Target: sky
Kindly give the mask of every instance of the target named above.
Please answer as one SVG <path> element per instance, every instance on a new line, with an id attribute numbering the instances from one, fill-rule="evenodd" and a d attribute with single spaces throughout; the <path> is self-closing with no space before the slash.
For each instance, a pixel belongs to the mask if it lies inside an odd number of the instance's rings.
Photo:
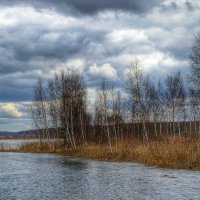
<path id="1" fill-rule="evenodd" d="M 123 83 L 125 79 L 125 71 L 136 56 L 142 63 L 146 72 L 150 73 L 154 78 L 163 77 L 170 73 L 174 73 L 178 70 L 184 72 L 189 69 L 189 62 L 188 57 L 194 36 L 200 31 L 200 0 L 139 0 L 103 0 L 99 1 L 89 0 L 6 0 L 0 0 L 0 131 L 14 131 L 27 130 L 32 128 L 30 119 L 28 113 L 28 106 L 31 102 L 33 90 L 33 85 L 40 76 L 45 82 L 53 77 L 55 72 L 60 69 L 71 69 L 78 70 L 83 73 L 87 81 L 88 87 L 88 95 L 91 100 L 94 96 L 95 90 L 98 86 L 99 82 L 102 78 L 113 81 L 120 87 Z"/>

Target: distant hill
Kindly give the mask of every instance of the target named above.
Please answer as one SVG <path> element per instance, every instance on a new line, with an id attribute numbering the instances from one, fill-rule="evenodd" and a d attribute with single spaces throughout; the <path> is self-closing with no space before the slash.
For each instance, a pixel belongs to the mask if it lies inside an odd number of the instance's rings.
<path id="1" fill-rule="evenodd" d="M 31 138 L 35 137 L 36 133 L 36 131 L 34 130 L 28 130 L 24 131 L 13 132 L 5 131 L 0 131 L 0 139 L 8 139 L 6 138 L 10 139 L 27 138 Z"/>
<path id="2" fill-rule="evenodd" d="M 10 136 L 18 134 L 32 134 L 36 131 L 32 130 L 28 130 L 26 131 L 22 131 L 14 132 L 4 131 L 0 131 L 0 136 L 6 136 L 10 135 Z"/>

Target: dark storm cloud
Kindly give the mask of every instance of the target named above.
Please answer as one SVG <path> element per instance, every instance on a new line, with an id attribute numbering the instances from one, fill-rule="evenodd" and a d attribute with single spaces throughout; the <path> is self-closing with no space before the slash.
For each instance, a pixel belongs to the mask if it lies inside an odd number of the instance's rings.
<path id="1" fill-rule="evenodd" d="M 45 83 L 54 76 L 54 72 L 61 68 L 67 69 L 72 68 L 83 71 L 85 77 L 90 91 L 91 100 L 94 95 L 94 89 L 97 88 L 103 77 L 113 81 L 120 89 L 125 80 L 125 70 L 135 56 L 139 58 L 144 63 L 145 71 L 151 73 L 156 78 L 160 77 L 164 78 L 168 73 L 173 73 L 178 70 L 186 70 L 188 66 L 188 55 L 192 41 L 193 35 L 199 31 L 199 21 L 200 17 L 199 12 L 200 5 L 198 0 L 189 1 L 159 0 L 57 0 L 0 0 L 0 105 L 3 109 L 0 113 L 0 118 L 7 117 L 6 121 L 13 119 L 12 123 L 0 128 L 1 130 L 15 129 L 19 130 L 27 128 L 31 124 L 26 122 L 27 114 L 27 107 L 26 103 L 32 99 L 33 91 L 33 86 L 39 76 Z M 16 116 L 18 121 L 14 122 Z"/>
<path id="2" fill-rule="evenodd" d="M 4 82 L 2 86 L 0 86 L 0 94 L 1 92 L 0 102 L 9 102 L 16 101 L 14 102 L 26 101 L 30 101 L 32 98 L 33 91 L 33 87 L 31 86 L 32 87 L 23 84 L 19 85 L 18 83 L 18 88 L 14 87 L 17 81 L 14 81 L 4 80 Z M 10 86 L 6 86 L 6 83 L 11 81 Z"/>
<path id="3" fill-rule="evenodd" d="M 157 5 L 160 2 L 157 0 L 147 0 L 149 1 L 143 0 L 139 0 L 141 1 L 135 0 L 103 0 L 99 1 L 89 0 L 67 0 L 68 4 L 82 13 L 88 13 L 86 14 L 94 13 L 99 11 L 108 9 L 113 10 L 124 10 L 136 12 L 145 12 L 149 10 L 153 7 Z"/>
<path id="4" fill-rule="evenodd" d="M 0 102 L 21 101 L 30 101 L 32 97 L 32 89 L 34 84 L 38 77 L 41 77 L 47 80 L 45 76 L 49 74 L 51 70 L 74 57 L 83 57 L 87 59 L 91 59 L 96 60 L 101 50 L 102 55 L 106 55 L 106 48 L 104 51 L 103 45 L 105 40 L 104 38 L 107 32 L 104 30 L 97 31 L 79 26 L 74 26 L 55 28 L 49 28 L 48 25 L 44 26 L 33 24 L 23 23 L 12 26 L 2 27 L 0 31 Z"/>
<path id="5" fill-rule="evenodd" d="M 63 62 L 69 58 L 77 55 L 84 54 L 87 50 L 93 41 L 98 41 L 98 43 L 102 43 L 105 32 L 101 31 L 96 32 L 91 30 L 85 29 L 83 27 L 69 28 L 65 28 L 57 30 L 52 30 L 47 27 L 43 27 L 30 24 L 26 24 L 22 25 L 19 25 L 15 27 L 7 28 L 0 30 L 0 73 L 4 74 L 11 73 L 19 71 L 23 72 L 28 71 L 34 69 L 43 69 L 45 70 L 54 67 L 56 62 Z M 52 39 L 52 35 L 57 36 Z"/>
<path id="6" fill-rule="evenodd" d="M 48 9 L 55 10 L 58 12 L 65 14 L 73 13 L 73 11 L 77 11 L 79 13 L 86 14 L 91 15 L 89 14 L 94 14 L 104 10 L 120 10 L 133 12 L 138 13 L 142 13 L 147 12 L 153 8 L 153 7 L 157 6 L 162 2 L 159 0 L 147 0 L 149 1 L 143 0 L 101 0 L 97 1 L 93 0 L 45 0 L 41 1 L 37 0 L 1 0 L 1 5 L 9 6 L 18 5 L 29 5 L 33 6 L 37 9 Z"/>
<path id="7" fill-rule="evenodd" d="M 188 9 L 188 10 L 192 11 L 194 8 L 191 2 L 186 1 L 185 4 Z"/>

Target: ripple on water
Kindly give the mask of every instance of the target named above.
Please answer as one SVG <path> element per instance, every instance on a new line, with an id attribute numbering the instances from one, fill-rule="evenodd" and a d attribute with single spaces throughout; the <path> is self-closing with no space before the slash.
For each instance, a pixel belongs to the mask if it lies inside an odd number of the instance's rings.
<path id="1" fill-rule="evenodd" d="M 138 164 L 130 163 L 104 162 L 56 155 L 44 154 L 0 153 L 0 200 L 8 200 L 17 199 L 24 200 L 31 199 L 52 200 L 71 199 L 75 200 L 82 199 L 102 200 L 111 199 L 138 199 L 171 199 L 199 199 L 200 193 L 200 188 L 199 184 L 200 180 L 200 172 L 196 171 L 162 169 L 149 167 Z"/>

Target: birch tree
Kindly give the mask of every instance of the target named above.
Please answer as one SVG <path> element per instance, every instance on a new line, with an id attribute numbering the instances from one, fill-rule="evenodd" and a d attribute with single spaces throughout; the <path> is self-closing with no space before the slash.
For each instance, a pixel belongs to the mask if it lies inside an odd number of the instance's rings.
<path id="1" fill-rule="evenodd" d="M 143 124 L 143 140 L 148 142 L 148 135 L 145 122 L 146 122 L 146 119 L 147 115 L 145 102 L 144 91 L 144 78 L 145 76 L 143 71 L 142 66 L 139 60 L 137 59 L 135 59 L 135 60 L 129 67 L 127 71 L 127 75 L 126 88 L 129 95 L 130 99 L 132 114 L 133 118 L 137 120 L 137 123 L 140 122 Z"/>
<path id="2" fill-rule="evenodd" d="M 47 104 L 47 99 L 45 90 L 43 86 L 43 84 L 41 79 L 40 77 L 34 87 L 34 92 L 33 101 L 31 107 L 32 118 L 35 124 L 35 127 L 42 130 L 43 134 L 43 139 L 45 139 L 45 135 L 48 140 L 50 139 L 49 128 L 48 114 L 47 109 L 48 111 Z"/>
<path id="3" fill-rule="evenodd" d="M 195 36 L 191 49 L 190 55 L 190 59 L 191 67 L 189 79 L 190 83 L 190 87 L 191 103 L 192 108 L 193 118 L 195 125 L 195 132 L 197 132 L 197 127 L 196 123 L 198 123 L 198 132 L 200 135 L 200 33 L 196 36 Z"/>

